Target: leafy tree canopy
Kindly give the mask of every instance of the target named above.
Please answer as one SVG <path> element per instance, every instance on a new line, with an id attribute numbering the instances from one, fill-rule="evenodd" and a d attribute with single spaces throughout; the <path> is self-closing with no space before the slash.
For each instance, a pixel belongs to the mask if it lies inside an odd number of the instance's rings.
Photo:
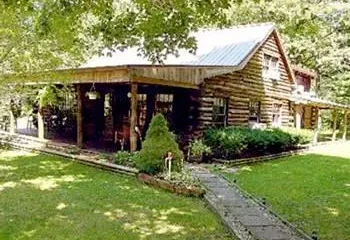
<path id="1" fill-rule="evenodd" d="M 184 48 L 193 52 L 196 48 L 196 40 L 189 36 L 190 32 L 203 26 L 214 25 L 223 25 L 227 23 L 227 16 L 222 12 L 233 3 L 229 0 L 212 0 L 208 1 L 194 0 L 103 0 L 96 1 L 91 0 L 1 0 L 0 5 L 0 81 L 5 82 L 6 77 L 23 74 L 27 75 L 34 72 L 49 72 L 45 70 L 77 66 L 93 54 L 99 53 L 103 49 L 107 47 L 112 51 L 116 49 L 123 49 L 128 47 L 137 46 L 140 54 L 148 57 L 151 61 L 160 62 L 165 59 L 167 54 L 177 54 L 178 48 Z"/>
<path id="2" fill-rule="evenodd" d="M 345 103 L 350 103 L 350 5 L 347 0 L 288 0 L 280 1 L 276 0 L 270 1 L 266 0 L 262 0 L 258 2 L 251 0 L 246 0 L 240 5 L 233 5 L 228 14 L 231 20 L 231 24 L 236 24 L 271 21 L 275 22 L 285 41 L 285 45 L 292 62 L 308 67 L 317 71 L 320 77 L 319 88 L 321 95 L 328 98 Z"/>

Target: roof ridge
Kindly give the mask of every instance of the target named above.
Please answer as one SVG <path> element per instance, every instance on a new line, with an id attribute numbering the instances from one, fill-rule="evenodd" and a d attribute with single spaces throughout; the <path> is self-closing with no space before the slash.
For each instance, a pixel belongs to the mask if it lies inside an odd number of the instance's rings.
<path id="1" fill-rule="evenodd" d="M 204 31 L 219 30 L 223 30 L 228 29 L 226 30 L 232 29 L 245 28 L 252 27 L 269 26 L 269 25 L 274 28 L 276 27 L 276 24 L 273 22 L 257 22 L 259 23 L 254 23 L 242 24 L 234 25 L 227 27 L 220 28 L 218 27 L 212 27 L 202 28 L 198 30 L 200 31 Z"/>

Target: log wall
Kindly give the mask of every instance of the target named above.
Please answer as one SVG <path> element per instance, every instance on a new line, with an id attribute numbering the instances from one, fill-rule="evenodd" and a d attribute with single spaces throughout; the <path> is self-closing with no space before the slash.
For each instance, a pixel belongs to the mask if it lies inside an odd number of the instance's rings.
<path id="1" fill-rule="evenodd" d="M 228 125 L 233 125 L 248 126 L 249 112 L 249 101 L 261 101 L 261 122 L 271 126 L 272 122 L 273 108 L 274 103 L 282 104 L 282 116 L 281 122 L 282 126 L 290 126 L 294 125 L 294 116 L 292 106 L 289 100 L 291 95 L 293 83 L 289 74 L 281 53 L 276 41 L 276 37 L 273 33 L 254 55 L 243 70 L 237 71 L 231 73 L 213 77 L 206 79 L 202 85 L 199 99 L 200 105 L 199 127 L 198 128 L 199 132 L 205 128 L 212 125 L 213 99 L 217 97 L 229 98 Z M 276 81 L 262 78 L 263 62 L 263 57 L 264 53 L 280 58 L 280 79 Z"/>

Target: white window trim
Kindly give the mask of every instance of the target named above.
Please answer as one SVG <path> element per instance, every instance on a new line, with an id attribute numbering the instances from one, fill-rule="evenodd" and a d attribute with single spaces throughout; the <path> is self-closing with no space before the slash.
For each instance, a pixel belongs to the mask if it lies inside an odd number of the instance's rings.
<path id="1" fill-rule="evenodd" d="M 280 80 L 280 60 L 278 57 L 268 54 L 264 53 L 263 56 L 263 61 L 262 63 L 263 67 L 262 72 L 263 78 L 275 80 Z M 276 66 L 273 66 L 274 61 L 272 60 L 277 59 Z M 267 66 L 265 65 L 266 59 L 267 57 L 268 59 L 269 57 Z M 267 67 L 267 70 L 265 70 L 265 67 Z"/>
<path id="2" fill-rule="evenodd" d="M 275 103 L 273 107 L 274 109 L 273 108 L 272 119 L 272 126 L 277 127 L 281 127 L 282 125 L 282 118 L 283 108 L 283 104 L 281 104 Z M 278 115 L 278 120 L 279 121 L 275 122 L 273 117 L 274 115 Z M 279 105 L 278 113 L 276 112 L 275 111 L 275 104 L 278 105 Z"/>
<path id="3" fill-rule="evenodd" d="M 261 101 L 259 100 L 250 100 L 249 103 L 249 118 L 248 122 L 251 123 L 260 123 L 261 119 Z M 251 109 L 250 105 L 252 104 L 250 103 L 257 103 L 258 105 L 258 111 L 256 116 L 251 115 L 250 111 Z M 256 121 L 250 119 L 252 118 L 256 118 Z"/>

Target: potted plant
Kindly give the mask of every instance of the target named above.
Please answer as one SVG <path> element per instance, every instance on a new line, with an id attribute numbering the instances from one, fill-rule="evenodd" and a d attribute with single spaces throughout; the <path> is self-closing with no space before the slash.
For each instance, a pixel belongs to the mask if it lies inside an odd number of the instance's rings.
<path id="1" fill-rule="evenodd" d="M 203 161 L 203 157 L 206 155 L 211 153 L 211 148 L 205 144 L 204 144 L 202 140 L 194 140 L 194 141 L 190 143 L 189 149 L 188 160 L 194 162 L 198 162 L 198 163 Z"/>

